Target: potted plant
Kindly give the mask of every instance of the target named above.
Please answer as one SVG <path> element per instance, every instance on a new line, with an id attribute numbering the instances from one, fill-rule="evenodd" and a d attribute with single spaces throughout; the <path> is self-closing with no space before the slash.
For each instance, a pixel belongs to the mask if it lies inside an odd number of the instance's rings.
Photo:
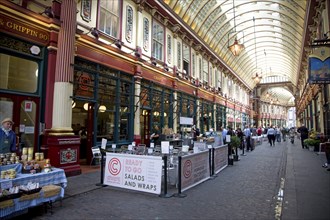
<path id="1" fill-rule="evenodd" d="M 241 144 L 241 139 L 237 136 L 232 136 L 231 138 L 231 142 L 230 142 L 232 149 L 235 149 L 235 153 L 234 158 L 235 161 L 238 161 L 238 150 L 237 150 L 238 148 Z"/>
<path id="2" fill-rule="evenodd" d="M 310 138 L 308 138 L 304 140 L 304 144 L 312 151 L 314 151 L 314 149 L 318 148 L 319 144 L 320 144 L 320 140 L 318 139 Z"/>
<path id="3" fill-rule="evenodd" d="M 317 151 L 319 150 L 319 146 L 320 142 L 321 142 L 319 133 L 313 129 L 311 129 L 311 131 L 309 133 L 309 139 L 308 137 L 305 141 L 304 139 L 304 144 L 309 147 L 309 150 L 312 151 Z"/>

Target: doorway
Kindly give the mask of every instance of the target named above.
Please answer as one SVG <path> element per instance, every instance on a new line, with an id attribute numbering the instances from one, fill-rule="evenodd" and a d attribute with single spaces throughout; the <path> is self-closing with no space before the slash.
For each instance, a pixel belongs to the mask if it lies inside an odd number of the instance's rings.
<path id="1" fill-rule="evenodd" d="M 141 128 L 140 126 L 141 140 L 141 144 L 146 144 L 146 146 L 150 146 L 150 112 L 152 111 L 145 109 L 144 108 L 141 112 L 140 118 L 140 122 Z"/>
<path id="2" fill-rule="evenodd" d="M 72 104 L 72 128 L 75 135 L 79 135 L 80 137 L 80 153 L 79 157 L 80 163 L 81 165 L 85 164 L 89 164 L 92 156 L 91 153 L 91 149 L 93 145 L 93 109 L 94 103 L 90 103 L 83 101 L 79 100 L 75 100 Z"/>

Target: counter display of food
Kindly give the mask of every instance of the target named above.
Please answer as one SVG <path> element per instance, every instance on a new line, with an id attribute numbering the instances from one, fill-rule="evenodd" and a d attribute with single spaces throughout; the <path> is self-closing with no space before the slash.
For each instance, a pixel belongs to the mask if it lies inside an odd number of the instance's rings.
<path id="1" fill-rule="evenodd" d="M 52 171 L 48 172 L 42 172 L 38 173 L 30 174 L 17 173 L 15 178 L 11 179 L 0 179 L 0 186 L 1 190 L 7 189 L 16 186 L 25 185 L 29 183 L 38 183 L 40 188 L 36 190 L 30 192 L 26 192 L 20 191 L 17 196 L 13 197 L 3 198 L 0 201 L 0 217 L 10 216 L 28 209 L 30 207 L 36 206 L 48 202 L 53 202 L 60 199 L 64 198 L 64 189 L 67 185 L 67 179 L 64 170 L 56 168 L 52 168 Z M 15 165 L 4 165 L 6 166 L 1 166 L 1 170 L 3 170 L 15 168 L 20 165 L 13 166 Z"/>

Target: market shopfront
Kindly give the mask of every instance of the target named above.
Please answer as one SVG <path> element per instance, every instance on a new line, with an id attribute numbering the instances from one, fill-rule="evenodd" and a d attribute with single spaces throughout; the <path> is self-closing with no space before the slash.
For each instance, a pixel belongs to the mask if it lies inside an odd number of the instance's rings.
<path id="1" fill-rule="evenodd" d="M 140 107 L 140 125 L 134 125 L 139 127 L 141 138 L 141 144 L 145 144 L 148 146 L 150 143 L 150 135 L 156 126 L 161 129 L 164 128 L 173 128 L 173 105 L 174 103 L 173 90 L 169 88 L 163 87 L 147 80 L 142 80 L 141 85 L 141 91 L 139 99 L 139 105 L 136 107 Z"/>
<path id="2" fill-rule="evenodd" d="M 41 123 L 43 117 L 40 113 L 43 90 L 42 80 L 45 76 L 43 75 L 44 69 L 45 48 L 41 46 L 0 33 L 0 45 L 1 49 L 0 56 L 0 109 L 0 120 L 9 117 L 14 121 L 13 130 L 15 131 L 17 138 L 17 148 L 19 153 L 22 147 L 33 147 L 35 151 L 39 151 L 39 138 L 45 124 Z"/>
<path id="3" fill-rule="evenodd" d="M 79 59 L 75 59 L 74 83 L 74 87 L 72 99 L 72 127 L 75 134 L 80 135 L 81 141 L 80 152 L 80 160 L 83 161 L 85 160 L 90 161 L 90 150 L 92 146 L 100 145 L 102 138 L 108 139 L 109 144 L 114 143 L 118 145 L 127 144 L 133 140 L 133 121 L 134 116 L 133 95 L 133 77 L 120 71 L 113 69 L 94 63 Z"/>

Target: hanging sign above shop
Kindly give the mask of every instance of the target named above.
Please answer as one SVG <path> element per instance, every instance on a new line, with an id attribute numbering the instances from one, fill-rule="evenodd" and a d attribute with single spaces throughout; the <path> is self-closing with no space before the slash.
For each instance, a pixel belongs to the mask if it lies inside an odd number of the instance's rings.
<path id="1" fill-rule="evenodd" d="M 308 82 L 312 84 L 319 84 L 330 83 L 330 48 L 328 47 L 317 47 L 309 57 L 309 66 L 308 70 L 309 76 Z"/>

